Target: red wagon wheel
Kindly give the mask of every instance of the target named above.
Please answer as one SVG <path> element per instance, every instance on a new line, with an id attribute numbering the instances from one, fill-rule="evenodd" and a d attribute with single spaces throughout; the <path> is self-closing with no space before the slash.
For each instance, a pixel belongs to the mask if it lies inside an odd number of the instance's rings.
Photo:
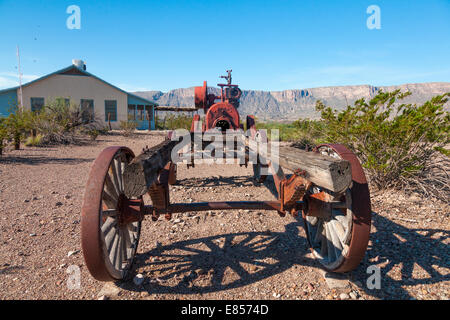
<path id="1" fill-rule="evenodd" d="M 126 166 L 134 157 L 133 151 L 125 147 L 108 147 L 102 151 L 95 161 L 91 169 L 87 184 L 82 208 L 81 223 L 82 250 L 87 267 L 94 278 L 101 281 L 111 281 L 123 279 L 131 267 L 137 248 L 140 235 L 141 221 L 129 220 L 130 212 L 139 212 L 142 205 L 142 199 L 128 199 L 124 193 L 124 184 L 123 173 Z"/>
<path id="2" fill-rule="evenodd" d="M 350 162 L 352 171 L 352 185 L 336 199 L 341 204 L 337 207 L 330 206 L 331 213 L 322 217 L 304 215 L 305 229 L 309 244 L 313 255 L 326 270 L 334 272 L 346 272 L 356 268 L 364 256 L 366 251 L 370 235 L 371 213 L 370 196 L 367 182 L 362 168 L 356 156 L 344 146 L 339 144 L 325 144 L 317 147 L 315 151 L 329 156 L 346 160 Z M 313 186 L 307 192 L 306 198 L 312 195 L 317 198 L 321 198 L 324 193 L 319 187 Z"/>

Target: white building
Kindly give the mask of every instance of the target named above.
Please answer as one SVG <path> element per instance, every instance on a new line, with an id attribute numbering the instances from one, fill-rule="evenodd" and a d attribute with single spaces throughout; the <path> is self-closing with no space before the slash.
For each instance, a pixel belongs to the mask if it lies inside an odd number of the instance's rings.
<path id="1" fill-rule="evenodd" d="M 37 111 L 41 108 L 48 102 L 56 98 L 64 98 L 79 105 L 82 110 L 93 111 L 96 116 L 107 125 L 109 118 L 112 128 L 118 128 L 120 121 L 136 120 L 138 124 L 138 129 L 155 129 L 155 123 L 154 118 L 156 103 L 125 91 L 87 72 L 85 63 L 80 60 L 73 60 L 72 65 L 22 85 L 23 107 L 28 110 Z M 0 90 L 0 117 L 8 116 L 12 107 L 18 105 L 20 87 L 14 87 L 8 89 Z"/>

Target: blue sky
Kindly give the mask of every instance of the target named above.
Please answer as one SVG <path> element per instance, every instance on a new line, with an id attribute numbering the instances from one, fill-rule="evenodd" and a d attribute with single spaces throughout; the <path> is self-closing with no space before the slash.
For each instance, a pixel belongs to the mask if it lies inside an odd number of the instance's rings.
<path id="1" fill-rule="evenodd" d="M 382 85 L 423 82 L 450 81 L 450 0 L 437 0 L 419 1 L 414 0 L 364 1 L 350 0 L 240 1 L 112 1 L 50 0 L 32 1 L 0 0 L 0 89 L 17 85 L 17 67 L 16 46 L 20 45 L 23 78 L 25 82 L 68 66 L 73 58 L 86 60 L 88 71 L 126 90 L 166 90 L 199 85 L 206 79 L 209 85 L 216 85 L 226 69 L 233 68 L 233 78 L 243 89 L 278 90 L 324 86 L 365 84 Z M 66 8 L 71 5 L 78 5 L 81 11 L 81 30 L 68 30 Z M 369 5 L 378 5 L 381 11 L 381 29 L 368 30 L 366 21 L 370 15 L 365 12 Z"/>

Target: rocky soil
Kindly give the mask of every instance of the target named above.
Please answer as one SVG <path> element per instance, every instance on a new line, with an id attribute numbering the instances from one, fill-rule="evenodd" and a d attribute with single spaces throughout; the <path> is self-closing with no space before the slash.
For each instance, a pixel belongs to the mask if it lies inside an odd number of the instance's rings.
<path id="1" fill-rule="evenodd" d="M 450 252 L 449 247 L 450 207 L 431 199 L 422 199 L 415 195 L 406 195 L 400 192 L 372 193 L 373 224 L 370 243 L 366 256 L 360 266 L 354 271 L 339 277 L 324 272 L 308 252 L 302 220 L 288 216 L 283 218 L 274 212 L 239 210 L 223 212 L 189 213 L 175 215 L 170 222 L 162 218 L 155 223 L 149 218 L 143 221 L 140 243 L 133 272 L 127 281 L 119 283 L 106 283 L 93 280 L 85 266 L 80 246 L 80 210 L 83 199 L 84 189 L 92 162 L 103 148 L 113 145 L 127 145 L 137 154 L 146 145 L 150 146 L 162 141 L 163 136 L 154 134 L 142 134 L 128 139 L 118 135 L 100 136 L 97 141 L 84 145 L 41 148 L 32 147 L 16 151 L 8 151 L 0 160 L 0 204 L 2 211 L 0 218 L 0 299 L 308 299 L 450 299 Z M 233 200 L 274 200 L 274 194 L 268 183 L 259 185 L 253 183 L 251 169 L 234 165 L 200 165 L 188 170 L 184 164 L 178 167 L 179 184 L 171 188 L 171 201 L 178 202 Z M 380 289 L 369 289 L 367 268 L 372 265 L 380 266 L 381 276 Z M 72 285 L 80 270 L 80 287 Z"/>

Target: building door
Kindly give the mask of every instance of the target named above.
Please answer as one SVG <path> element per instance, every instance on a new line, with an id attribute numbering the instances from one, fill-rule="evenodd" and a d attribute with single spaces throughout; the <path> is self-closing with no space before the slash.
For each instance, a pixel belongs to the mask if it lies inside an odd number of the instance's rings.
<path id="1" fill-rule="evenodd" d="M 137 129 L 142 130 L 148 130 L 149 126 L 148 127 L 148 122 L 144 105 L 137 105 L 136 114 L 137 125 Z"/>

